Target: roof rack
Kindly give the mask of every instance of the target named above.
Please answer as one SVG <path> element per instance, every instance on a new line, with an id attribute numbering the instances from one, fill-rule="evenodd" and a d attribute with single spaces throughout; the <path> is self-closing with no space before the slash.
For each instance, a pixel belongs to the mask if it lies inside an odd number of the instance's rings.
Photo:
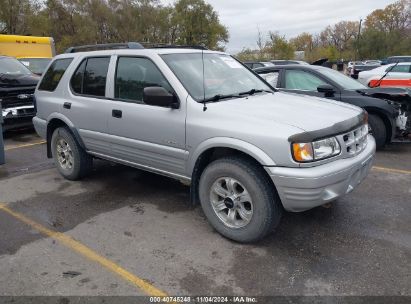
<path id="1" fill-rule="evenodd" d="M 104 50 L 117 49 L 144 49 L 144 48 L 140 43 L 134 42 L 130 42 L 126 43 L 113 43 L 103 44 L 87 45 L 72 47 L 69 48 L 64 52 L 67 53 L 85 52 L 92 51 Z"/>
<path id="2" fill-rule="evenodd" d="M 192 49 L 207 50 L 207 48 L 203 46 L 199 46 L 195 45 L 194 46 L 186 45 L 178 45 L 155 43 L 147 43 L 130 42 L 126 43 L 113 43 L 103 44 L 87 45 L 72 47 L 68 48 L 64 53 L 68 53 L 85 52 L 102 50 L 119 49 L 141 49 L 150 48 L 148 49 L 155 48 L 171 48 Z"/>
<path id="3" fill-rule="evenodd" d="M 195 49 L 204 50 L 208 50 L 205 46 L 197 45 L 177 45 L 161 43 L 140 43 L 146 48 L 172 48 L 191 49 Z"/>

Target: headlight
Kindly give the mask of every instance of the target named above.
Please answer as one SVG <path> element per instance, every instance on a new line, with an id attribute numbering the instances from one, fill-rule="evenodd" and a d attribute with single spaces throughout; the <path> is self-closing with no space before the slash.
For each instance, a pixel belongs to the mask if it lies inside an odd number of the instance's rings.
<path id="1" fill-rule="evenodd" d="M 321 140 L 310 143 L 295 143 L 292 145 L 293 155 L 294 159 L 298 162 L 309 162 L 323 159 L 331 157 L 340 154 L 341 148 L 338 141 L 335 137 L 325 139 Z"/>

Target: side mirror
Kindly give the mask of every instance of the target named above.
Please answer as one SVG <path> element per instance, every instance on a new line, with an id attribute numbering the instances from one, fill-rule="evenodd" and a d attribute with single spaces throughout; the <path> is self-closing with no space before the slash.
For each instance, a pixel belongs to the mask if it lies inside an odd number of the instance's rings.
<path id="1" fill-rule="evenodd" d="M 335 91 L 334 87 L 328 84 L 324 84 L 317 87 L 317 91 L 321 93 L 324 93 L 326 97 L 330 96 L 334 96 L 332 95 L 336 92 Z"/>
<path id="2" fill-rule="evenodd" d="M 180 105 L 178 100 L 176 96 L 170 93 L 165 89 L 162 87 L 146 87 L 143 91 L 143 100 L 145 104 L 164 107 L 169 107 L 174 109 L 178 109 Z"/>

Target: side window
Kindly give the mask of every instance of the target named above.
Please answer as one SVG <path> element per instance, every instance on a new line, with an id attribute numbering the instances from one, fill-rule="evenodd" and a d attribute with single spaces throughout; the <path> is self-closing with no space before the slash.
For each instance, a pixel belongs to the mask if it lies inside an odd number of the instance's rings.
<path id="1" fill-rule="evenodd" d="M 297 90 L 316 91 L 319 85 L 327 84 L 322 80 L 313 74 L 300 70 L 286 70 L 285 81 L 285 88 L 292 90 Z"/>
<path id="2" fill-rule="evenodd" d="M 77 69 L 72 77 L 71 82 L 72 91 L 78 94 L 82 94 L 83 90 L 83 82 L 84 72 L 87 60 L 83 60 L 79 67 Z"/>
<path id="3" fill-rule="evenodd" d="M 172 88 L 156 66 L 152 61 L 146 58 L 128 57 L 119 57 L 117 64 L 115 86 L 115 98 L 138 103 L 143 103 L 143 91 L 145 87 L 151 87 L 156 86 L 165 88 L 167 91 L 172 92 Z"/>
<path id="4" fill-rule="evenodd" d="M 78 94 L 101 97 L 105 96 L 106 83 L 108 68 L 109 67 L 110 57 L 97 57 L 93 58 L 87 58 L 81 63 L 72 77 L 71 82 L 72 91 Z"/>
<path id="5" fill-rule="evenodd" d="M 40 84 L 38 89 L 40 90 L 47 91 L 54 91 L 57 87 L 60 81 L 68 67 L 72 61 L 74 59 L 70 58 L 65 58 L 67 59 L 58 59 L 53 62 L 45 74 Z"/>
<path id="6" fill-rule="evenodd" d="M 278 86 L 278 82 L 279 72 L 277 71 L 273 71 L 275 72 L 264 73 L 259 75 L 268 82 L 272 87 L 277 88 Z"/>
<path id="7" fill-rule="evenodd" d="M 260 63 L 254 63 L 253 65 L 253 69 L 257 68 L 264 67 L 264 65 Z"/>
<path id="8" fill-rule="evenodd" d="M 391 71 L 390 72 L 406 73 L 410 73 L 410 65 L 398 65 L 394 67 L 393 67 Z M 386 71 L 390 71 L 389 70 L 391 67 L 386 70 Z"/>

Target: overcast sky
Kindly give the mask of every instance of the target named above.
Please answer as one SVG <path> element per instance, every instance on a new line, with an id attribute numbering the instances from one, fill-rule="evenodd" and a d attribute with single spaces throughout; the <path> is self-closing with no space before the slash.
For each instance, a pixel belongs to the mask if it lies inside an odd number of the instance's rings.
<path id="1" fill-rule="evenodd" d="M 231 53 L 237 53 L 244 47 L 256 48 L 257 27 L 264 35 L 269 31 L 277 31 L 289 38 L 293 37 L 304 31 L 312 33 L 318 33 L 328 25 L 336 23 L 343 20 L 358 20 L 365 17 L 375 9 L 382 8 L 391 3 L 396 2 L 393 0 L 287 0 L 205 0 L 210 3 L 219 14 L 221 22 L 228 27 L 230 35 L 230 40 L 227 46 L 227 51 Z M 160 0 L 165 4 L 176 2 L 172 0 Z"/>

